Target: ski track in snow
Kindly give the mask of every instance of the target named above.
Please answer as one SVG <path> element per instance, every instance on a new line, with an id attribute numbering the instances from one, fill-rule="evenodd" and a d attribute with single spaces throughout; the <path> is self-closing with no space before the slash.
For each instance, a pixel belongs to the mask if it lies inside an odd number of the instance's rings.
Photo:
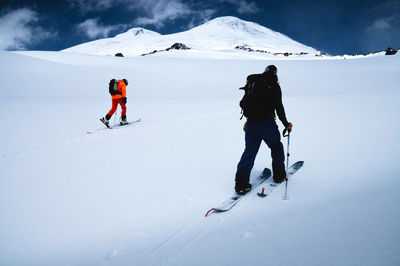
<path id="1" fill-rule="evenodd" d="M 223 111 L 225 112 L 211 113 L 207 113 L 167 120 L 159 122 L 154 122 L 145 126 L 141 129 L 140 129 L 144 123 L 143 119 L 139 122 L 135 122 L 129 125 L 125 126 L 118 126 L 114 125 L 110 129 L 104 126 L 104 127 L 99 128 L 95 131 L 86 131 L 86 133 L 79 137 L 73 137 L 53 140 L 49 143 L 35 146 L 12 152 L 0 155 L 2 159 L 7 159 L 7 158 L 23 154 L 28 152 L 40 150 L 52 147 L 59 147 L 83 141 L 93 135 L 104 136 L 112 133 L 107 131 L 124 131 L 120 132 L 114 134 L 129 134 L 133 127 L 135 128 L 134 130 L 147 130 L 153 128 L 159 128 L 164 127 L 173 123 L 178 123 L 182 121 L 187 121 L 200 120 L 206 118 L 224 116 L 232 113 L 237 111 Z"/>
<path id="2" fill-rule="evenodd" d="M 284 186 L 284 183 L 280 185 L 271 186 L 272 183 L 272 175 L 270 178 L 261 184 L 258 188 L 251 191 L 232 209 L 226 212 L 211 213 L 209 216 L 196 218 L 183 226 L 145 255 L 138 261 L 137 265 L 174 265 L 174 259 L 176 258 L 195 241 L 211 232 L 217 226 L 239 213 L 241 208 L 246 208 L 247 205 L 251 203 L 251 199 L 261 199 L 257 194 L 261 190 L 262 186 L 266 188 L 265 193 L 265 204 L 268 204 L 266 198 L 270 197 L 270 194 L 278 187 Z M 260 223 L 257 222 L 249 224 L 247 229 L 243 231 L 243 240 L 248 240 L 252 238 L 254 233 L 253 232 Z M 256 178 L 261 173 L 252 173 L 252 178 Z M 153 258 L 163 258 L 157 261 Z"/>
<path id="3" fill-rule="evenodd" d="M 193 220 L 185 225 L 148 253 L 136 264 L 139 265 L 164 265 L 169 263 L 173 263 L 174 259 L 181 254 L 184 249 L 188 247 L 191 243 L 195 241 L 200 237 L 205 235 L 209 232 L 214 229 L 215 226 L 221 223 L 226 219 L 225 217 L 230 215 L 229 213 L 225 213 L 218 217 L 214 217 L 214 219 L 207 219 L 204 217 L 200 217 Z M 158 258 L 162 258 L 161 260 Z"/>

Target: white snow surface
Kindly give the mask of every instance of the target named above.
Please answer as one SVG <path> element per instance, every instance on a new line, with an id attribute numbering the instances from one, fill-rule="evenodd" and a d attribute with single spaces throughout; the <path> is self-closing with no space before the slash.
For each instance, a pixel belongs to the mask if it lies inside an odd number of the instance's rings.
<path id="1" fill-rule="evenodd" d="M 297 42 L 284 35 L 252 22 L 248 22 L 234 17 L 227 16 L 214 19 L 204 24 L 183 32 L 165 35 L 160 34 L 155 32 L 140 28 L 134 28 L 127 31 L 112 38 L 106 38 L 85 43 L 63 50 L 69 52 L 100 55 L 113 55 L 117 53 L 121 53 L 126 56 L 135 56 L 152 52 L 155 50 L 163 50 L 170 47 L 175 43 L 182 43 L 191 48 L 191 50 L 180 51 L 181 54 L 187 54 L 204 51 L 223 51 L 231 53 L 237 53 L 236 46 L 244 46 L 255 49 L 267 51 L 270 53 L 283 53 L 287 52 L 294 53 L 309 53 L 314 55 L 318 52 L 314 49 Z"/>
<path id="2" fill-rule="evenodd" d="M 340 60 L 263 60 L 248 58 L 204 59 L 164 56 L 118 58 L 59 52 L 0 52 L 1 71 L 0 116 L 0 265 L 287 265 L 400 265 L 399 191 L 400 143 L 399 105 L 400 59 L 399 55 Z M 284 185 L 278 186 L 267 198 L 259 198 L 254 189 L 229 212 L 204 216 L 207 210 L 233 195 L 235 169 L 244 147 L 243 120 L 239 120 L 240 114 L 239 102 L 243 94 L 238 88 L 244 85 L 247 75 L 262 72 L 269 63 L 277 66 L 287 117 L 294 124 L 290 146 L 290 162 L 304 159 L 305 165 L 288 181 L 288 200 L 282 200 Z M 111 102 L 107 86 L 111 78 L 128 78 L 128 121 L 141 117 L 143 122 L 111 130 L 105 129 L 99 120 L 109 110 Z M 271 164 L 268 146 L 262 144 L 252 172 L 253 177 Z M 287 138 L 281 140 L 286 148 Z"/>

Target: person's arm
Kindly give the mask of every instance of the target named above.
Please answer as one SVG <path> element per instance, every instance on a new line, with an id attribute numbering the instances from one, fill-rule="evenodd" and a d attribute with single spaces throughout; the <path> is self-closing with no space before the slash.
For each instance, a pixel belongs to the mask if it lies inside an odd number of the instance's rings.
<path id="1" fill-rule="evenodd" d="M 121 91 L 123 99 L 124 98 L 126 98 L 126 84 L 125 86 L 124 82 L 120 82 L 121 86 Z"/>
<path id="2" fill-rule="evenodd" d="M 126 84 L 122 81 L 120 82 L 121 86 L 121 94 L 123 103 L 125 104 L 127 103 L 126 90 Z"/>
<path id="3" fill-rule="evenodd" d="M 275 109 L 277 113 L 278 117 L 286 129 L 287 128 L 292 124 L 287 121 L 287 120 L 284 108 L 282 101 L 282 93 L 279 84 L 276 84 L 276 90 Z"/>

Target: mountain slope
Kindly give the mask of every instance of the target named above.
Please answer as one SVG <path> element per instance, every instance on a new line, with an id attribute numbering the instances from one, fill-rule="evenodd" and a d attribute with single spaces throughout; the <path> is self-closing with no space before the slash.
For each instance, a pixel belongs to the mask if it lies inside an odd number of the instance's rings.
<path id="1" fill-rule="evenodd" d="M 34 57 L 8 52 L 0 52 L 0 61 L 6 66 L 0 73 L 0 120 L 3 126 L 0 135 L 0 265 L 119 265 L 173 265 L 400 265 L 399 238 L 400 198 L 398 173 L 400 152 L 399 123 L 393 122 L 398 120 L 400 95 L 398 88 L 400 55 L 347 60 L 191 60 L 151 56 L 119 59 L 115 57 L 94 56 L 55 52 L 35 52 Z M 306 164 L 288 183 L 289 200 L 283 202 L 284 186 L 277 187 L 272 194 L 261 200 L 254 191 L 230 211 L 205 218 L 204 214 L 211 207 L 232 195 L 236 165 L 244 148 L 243 120 L 239 120 L 240 114 L 239 101 L 244 93 L 237 88 L 243 85 L 248 74 L 260 72 L 270 63 L 277 65 L 287 118 L 295 125 L 291 136 L 290 161 L 305 160 Z M 144 122 L 113 130 L 95 130 L 104 127 L 98 119 L 110 109 L 110 100 L 107 85 L 110 77 L 125 77 L 129 80 L 128 93 L 128 121 L 141 116 Z M 265 167 L 271 167 L 270 149 L 262 144 L 252 172 L 255 176 Z"/>
<path id="2" fill-rule="evenodd" d="M 309 53 L 316 54 L 316 50 L 295 41 L 284 35 L 264 27 L 256 23 L 244 21 L 234 17 L 220 17 L 187 31 L 173 34 L 165 35 L 139 28 L 135 28 L 111 38 L 98 40 L 82 44 L 63 50 L 63 51 L 101 55 L 113 55 L 120 52 L 129 56 L 139 55 L 157 50 L 165 49 L 176 43 L 182 43 L 195 50 L 206 51 L 234 51 L 236 46 L 242 46 L 267 51 L 271 53 L 283 53 L 287 52 L 294 53 Z"/>

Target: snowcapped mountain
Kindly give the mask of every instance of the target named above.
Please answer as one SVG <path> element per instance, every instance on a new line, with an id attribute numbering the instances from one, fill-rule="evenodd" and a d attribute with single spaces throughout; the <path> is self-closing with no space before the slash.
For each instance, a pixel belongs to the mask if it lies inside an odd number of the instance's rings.
<path id="1" fill-rule="evenodd" d="M 238 51 L 235 47 L 239 47 L 271 53 L 304 53 L 317 54 L 316 50 L 293 40 L 289 37 L 252 22 L 248 22 L 234 17 L 227 16 L 214 19 L 204 24 L 183 32 L 173 34 L 163 35 L 155 32 L 140 28 L 134 28 L 127 31 L 112 38 L 101 39 L 82 44 L 63 50 L 64 51 L 89 54 L 102 55 L 113 55 L 117 53 L 122 53 L 125 55 L 134 56 L 168 48 L 175 43 L 182 43 L 193 50 L 202 51 Z"/>

